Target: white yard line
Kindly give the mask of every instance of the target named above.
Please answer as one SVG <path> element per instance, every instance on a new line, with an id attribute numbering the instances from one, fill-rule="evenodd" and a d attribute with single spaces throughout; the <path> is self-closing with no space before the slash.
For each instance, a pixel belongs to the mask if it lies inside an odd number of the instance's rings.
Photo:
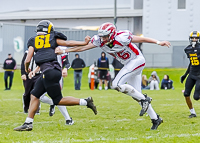
<path id="1" fill-rule="evenodd" d="M 111 139 L 102 137 L 100 138 L 96 138 L 82 139 L 84 140 L 78 139 L 72 139 L 74 138 L 64 140 L 62 141 L 63 140 L 57 141 L 50 141 L 53 143 L 65 143 L 80 142 L 88 142 L 103 141 L 130 141 L 137 140 L 140 138 L 134 137 L 123 138 L 119 138 Z M 142 138 L 146 139 L 159 138 L 168 138 L 181 137 L 179 138 L 183 137 L 187 137 L 196 136 L 200 137 L 200 133 L 189 134 L 189 133 L 187 134 L 175 134 L 169 135 L 171 134 L 166 134 L 161 137 L 160 137 L 156 135 L 160 135 L 161 134 L 157 134 L 154 136 L 143 136 Z M 33 143 L 46 143 L 43 141 L 33 141 Z"/>

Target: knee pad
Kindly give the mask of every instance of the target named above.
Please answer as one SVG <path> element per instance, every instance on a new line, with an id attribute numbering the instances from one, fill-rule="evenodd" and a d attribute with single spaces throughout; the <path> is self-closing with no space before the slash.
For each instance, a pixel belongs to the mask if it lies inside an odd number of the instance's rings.
<path id="1" fill-rule="evenodd" d="M 125 84 L 123 85 L 118 85 L 118 90 L 121 92 L 126 94 L 131 92 L 135 92 L 133 87 L 131 85 Z"/>
<path id="2" fill-rule="evenodd" d="M 113 81 L 112 84 L 111 88 L 114 89 L 116 89 L 118 87 L 116 83 L 116 82 Z"/>
<path id="3" fill-rule="evenodd" d="M 189 97 L 191 95 L 189 93 L 185 92 L 184 93 L 184 97 Z"/>

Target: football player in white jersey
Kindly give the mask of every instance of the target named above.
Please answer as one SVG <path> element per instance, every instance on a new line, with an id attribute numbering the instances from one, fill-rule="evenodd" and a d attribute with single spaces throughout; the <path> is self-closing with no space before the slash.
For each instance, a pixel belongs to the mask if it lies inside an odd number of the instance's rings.
<path id="1" fill-rule="evenodd" d="M 132 33 L 127 30 L 117 32 L 115 26 L 111 23 L 105 23 L 100 26 L 98 31 L 98 35 L 94 35 L 91 39 L 91 43 L 85 46 L 75 47 L 68 49 L 64 50 L 56 49 L 55 51 L 58 55 L 67 52 L 76 52 L 88 50 L 96 47 L 100 47 L 104 51 L 111 55 L 123 64 L 124 66 L 115 78 L 112 83 L 112 88 L 130 96 L 138 102 L 142 107 L 140 112 L 140 116 L 143 116 L 147 112 L 151 119 L 153 124 L 150 130 L 156 130 L 161 123 L 163 122 L 162 118 L 157 115 L 150 104 L 152 99 L 141 93 L 141 75 L 145 65 L 145 60 L 142 54 L 139 49 L 134 43 L 152 43 L 157 44 L 163 46 L 170 46 L 170 43 L 167 41 L 160 41 L 150 38 L 143 37 L 132 35 Z"/>
<path id="2" fill-rule="evenodd" d="M 69 60 L 68 62 L 68 57 L 69 53 L 64 53 L 66 54 L 57 55 L 57 60 L 62 68 L 63 68 L 62 73 L 62 78 L 60 80 L 60 87 L 62 90 L 63 86 L 63 77 L 67 77 L 68 73 L 67 71 L 70 67 Z M 65 106 L 60 106 L 58 105 L 57 107 L 64 117 L 66 121 L 66 125 L 73 125 L 74 123 L 74 122 L 71 117 L 70 117 L 68 112 Z M 52 117 L 55 112 L 55 105 L 53 103 L 52 99 L 49 98 L 44 94 L 40 97 L 40 101 L 44 103 L 46 103 L 50 105 L 50 109 L 49 114 Z M 30 78 L 36 75 L 34 74 L 40 69 L 37 69 L 38 67 L 36 69 L 29 73 L 29 76 Z M 60 46 L 58 47 L 62 50 L 64 50 L 68 47 Z"/>

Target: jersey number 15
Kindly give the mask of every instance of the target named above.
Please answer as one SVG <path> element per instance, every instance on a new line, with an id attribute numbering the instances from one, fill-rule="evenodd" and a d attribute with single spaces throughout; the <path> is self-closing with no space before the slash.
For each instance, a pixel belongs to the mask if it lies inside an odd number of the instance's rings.
<path id="1" fill-rule="evenodd" d="M 199 61 L 197 57 L 190 57 L 191 64 L 194 65 L 199 65 Z"/>

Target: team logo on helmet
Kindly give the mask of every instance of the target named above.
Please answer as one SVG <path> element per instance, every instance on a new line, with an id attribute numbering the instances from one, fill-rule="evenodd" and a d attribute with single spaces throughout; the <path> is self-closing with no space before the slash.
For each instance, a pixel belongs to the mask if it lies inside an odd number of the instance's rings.
<path id="1" fill-rule="evenodd" d="M 43 20 L 39 22 L 36 27 L 36 32 L 42 32 L 46 33 L 46 34 L 51 32 L 54 31 L 54 27 L 52 23 L 48 20 Z"/>

